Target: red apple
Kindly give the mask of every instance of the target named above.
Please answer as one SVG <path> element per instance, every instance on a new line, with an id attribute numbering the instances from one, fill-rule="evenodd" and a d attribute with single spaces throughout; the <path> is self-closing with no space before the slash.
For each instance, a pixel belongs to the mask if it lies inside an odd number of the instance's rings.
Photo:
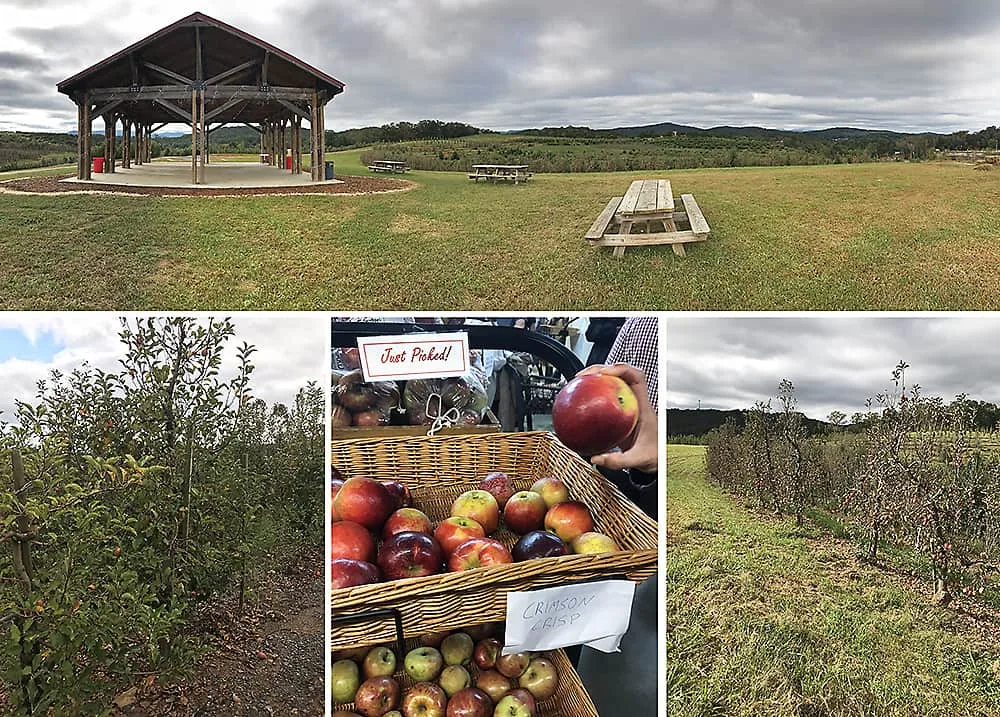
<path id="1" fill-rule="evenodd" d="M 477 642 L 497 635 L 502 634 L 505 626 L 503 622 L 489 622 L 476 625 L 468 626 L 463 630 Z"/>
<path id="2" fill-rule="evenodd" d="M 381 717 L 387 712 L 393 709 L 399 704 L 400 688 L 398 683 L 390 677 L 381 676 L 369 679 L 361 684 L 355 696 L 355 707 L 363 717 Z"/>
<path id="3" fill-rule="evenodd" d="M 539 493 L 532 491 L 521 491 L 516 493 L 508 500 L 503 512 L 503 519 L 508 528 L 515 533 L 522 535 L 542 528 L 547 508 L 545 501 Z"/>
<path id="4" fill-rule="evenodd" d="M 534 717 L 538 714 L 536 701 L 529 691 L 522 688 L 518 688 L 510 691 L 500 700 L 495 709 L 494 717 Z"/>
<path id="5" fill-rule="evenodd" d="M 340 489 L 343 485 L 345 481 L 343 479 L 335 479 L 331 481 L 331 492 L 330 503 L 331 521 L 336 522 L 340 520 L 340 518 L 334 506 L 334 501 Z"/>
<path id="6" fill-rule="evenodd" d="M 578 501 L 567 501 L 556 505 L 549 509 L 544 519 L 545 529 L 556 534 L 565 542 L 570 543 L 578 536 L 587 532 L 593 531 L 594 525 L 590 512 L 586 505 Z"/>
<path id="7" fill-rule="evenodd" d="M 479 486 L 479 490 L 484 490 L 492 494 L 496 500 L 500 509 L 503 509 L 506 503 L 512 495 L 516 492 L 512 481 L 509 475 L 503 472 L 491 472 L 482 479 Z"/>
<path id="8" fill-rule="evenodd" d="M 549 557 L 557 557 L 569 554 L 569 547 L 555 534 L 540 530 L 535 530 L 521 537 L 512 550 L 512 556 L 515 562 L 520 562 L 525 560 Z"/>
<path id="9" fill-rule="evenodd" d="M 447 717 L 492 717 L 493 711 L 493 702 L 487 693 L 478 688 L 470 687 L 456 693 L 449 701 L 447 707 Z"/>
<path id="10" fill-rule="evenodd" d="M 521 676 L 529 666 L 532 656 L 530 652 L 521 652 L 504 655 L 501 655 L 497 658 L 496 669 L 505 676 L 511 678 L 517 678 Z"/>
<path id="11" fill-rule="evenodd" d="M 432 537 L 424 533 L 410 532 L 402 532 L 394 535 L 384 542 L 379 549 L 377 559 L 378 565 L 388 580 L 431 575 L 440 572 L 443 558 L 440 546 Z"/>
<path id="12" fill-rule="evenodd" d="M 372 530 L 380 530 L 385 521 L 394 510 L 394 501 L 385 487 L 375 480 L 364 477 L 355 477 L 347 480 L 339 490 L 333 502 L 334 509 L 341 519 L 356 522 Z"/>
<path id="13" fill-rule="evenodd" d="M 483 490 L 471 490 L 463 493 L 454 501 L 451 511 L 451 516 L 471 518 L 480 524 L 487 536 L 496 530 L 499 525 L 499 506 L 493 495 Z"/>
<path id="14" fill-rule="evenodd" d="M 331 559 L 345 558 L 359 561 L 374 562 L 376 554 L 376 542 L 370 531 L 360 524 L 349 521 L 339 521 L 331 525 Z"/>
<path id="15" fill-rule="evenodd" d="M 438 648 L 446 637 L 451 634 L 451 631 L 445 631 L 427 633 L 419 637 L 418 640 L 422 646 Z"/>
<path id="16" fill-rule="evenodd" d="M 612 538 L 604 534 L 596 532 L 586 532 L 579 535 L 572 540 L 571 547 L 574 553 L 581 554 L 592 554 L 612 552 L 616 552 L 620 549 Z"/>
<path id="17" fill-rule="evenodd" d="M 493 702 L 496 703 L 514 687 L 513 681 L 496 670 L 490 670 L 480 673 L 476 681 L 476 686 L 488 694 Z"/>
<path id="18" fill-rule="evenodd" d="M 567 447 L 587 457 L 603 453 L 619 445 L 632 433 L 638 420 L 639 408 L 636 396 L 625 382 L 618 377 L 602 374 L 586 374 L 572 379 L 558 393 L 553 403 L 551 415 L 554 433 Z"/>
<path id="19" fill-rule="evenodd" d="M 396 502 L 396 508 L 410 507 L 414 506 L 412 496 L 408 487 L 401 482 L 396 480 L 382 480 L 381 483 L 389 492 Z"/>
<path id="20" fill-rule="evenodd" d="M 452 553 L 448 560 L 448 569 L 454 572 L 496 565 L 512 563 L 513 559 L 509 550 L 499 541 L 489 538 L 473 538 L 459 545 Z"/>
<path id="21" fill-rule="evenodd" d="M 559 675 L 553 663 L 547 659 L 542 657 L 532 659 L 526 670 L 518 679 L 519 687 L 525 688 L 534 696 L 537 701 L 543 701 L 553 696 L 559 686 Z"/>
<path id="22" fill-rule="evenodd" d="M 480 670 L 489 670 L 494 668 L 502 646 L 499 640 L 495 638 L 487 638 L 478 642 L 475 646 L 473 656 L 474 661 Z"/>
<path id="23" fill-rule="evenodd" d="M 546 476 L 535 481 L 531 487 L 531 490 L 540 494 L 543 498 L 548 509 L 552 506 L 570 499 L 569 491 L 565 483 L 561 480 L 553 476 Z"/>
<path id="24" fill-rule="evenodd" d="M 471 518 L 459 517 L 449 517 L 440 523 L 434 532 L 434 536 L 438 541 L 446 558 L 450 556 L 455 548 L 470 539 L 486 537 L 486 533 L 481 525 Z"/>
<path id="25" fill-rule="evenodd" d="M 406 507 L 397 510 L 391 514 L 384 524 L 382 532 L 382 539 L 387 540 L 394 534 L 407 531 L 432 534 L 432 524 L 429 518 L 424 512 L 412 507 Z"/>
<path id="26" fill-rule="evenodd" d="M 370 409 L 353 414 L 352 425 L 356 427 L 372 427 L 381 425 L 386 422 L 383 418 L 381 412 L 375 409 Z"/>
<path id="27" fill-rule="evenodd" d="M 337 589 L 379 582 L 381 578 L 379 570 L 376 566 L 368 562 L 348 559 L 333 559 L 331 563 L 332 588 Z"/>
<path id="28" fill-rule="evenodd" d="M 402 702 L 402 711 L 405 717 L 446 717 L 447 695 L 441 687 L 429 682 L 418 682 L 407 690 Z"/>

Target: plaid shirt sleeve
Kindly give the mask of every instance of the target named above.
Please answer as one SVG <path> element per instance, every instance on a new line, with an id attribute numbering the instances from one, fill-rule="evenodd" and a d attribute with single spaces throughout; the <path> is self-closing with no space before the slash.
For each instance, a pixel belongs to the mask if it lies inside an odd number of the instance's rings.
<path id="1" fill-rule="evenodd" d="M 654 410 L 658 411 L 658 319 L 654 317 L 633 317 L 628 319 L 619 333 L 606 362 L 607 364 L 622 363 L 628 364 L 643 371 L 646 375 L 650 401 Z"/>

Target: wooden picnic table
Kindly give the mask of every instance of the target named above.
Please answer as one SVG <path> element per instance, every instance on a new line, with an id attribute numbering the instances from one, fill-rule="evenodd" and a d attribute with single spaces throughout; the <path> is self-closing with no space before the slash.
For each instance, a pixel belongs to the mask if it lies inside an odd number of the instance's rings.
<path id="1" fill-rule="evenodd" d="M 528 165 L 508 165 L 486 164 L 479 164 L 471 166 L 473 171 L 468 174 L 469 179 L 477 181 L 481 178 L 491 182 L 502 181 L 512 181 L 516 184 L 521 181 L 527 181 L 532 177 L 532 173 L 528 171 Z"/>
<path id="2" fill-rule="evenodd" d="M 400 173 L 408 172 L 410 169 L 405 161 L 375 160 L 368 167 L 370 171 L 376 172 L 381 171 Z"/>
<path id="3" fill-rule="evenodd" d="M 627 246 L 670 244 L 675 254 L 685 256 L 684 243 L 707 240 L 710 229 L 692 194 L 681 194 L 680 201 L 684 211 L 679 211 L 677 205 L 678 201 L 673 195 L 670 181 L 662 179 L 634 180 L 622 197 L 613 197 L 585 235 L 586 240 L 595 242 L 600 246 L 613 246 L 615 256 L 622 256 Z M 690 228 L 678 231 L 677 221 L 684 221 Z M 654 231 L 661 223 L 663 231 Z"/>

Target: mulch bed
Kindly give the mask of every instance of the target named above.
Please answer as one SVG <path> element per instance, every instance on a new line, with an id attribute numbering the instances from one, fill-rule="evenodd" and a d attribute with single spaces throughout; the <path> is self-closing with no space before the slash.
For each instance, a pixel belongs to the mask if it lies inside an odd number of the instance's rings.
<path id="1" fill-rule="evenodd" d="M 371 194 L 405 190 L 413 188 L 417 185 L 407 180 L 374 177 L 342 176 L 337 178 L 343 183 L 328 184 L 320 183 L 305 186 L 201 188 L 196 189 L 181 187 L 137 187 L 88 182 L 61 182 L 66 177 L 48 176 L 16 179 L 0 183 L 0 193 L 7 191 L 31 193 L 93 193 L 126 194 L 145 196 L 180 196 L 191 197 L 277 195 L 300 194 Z"/>

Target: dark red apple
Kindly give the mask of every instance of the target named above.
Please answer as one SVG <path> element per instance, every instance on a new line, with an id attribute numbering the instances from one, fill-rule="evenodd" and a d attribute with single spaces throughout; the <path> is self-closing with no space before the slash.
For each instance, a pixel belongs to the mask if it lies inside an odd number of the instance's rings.
<path id="1" fill-rule="evenodd" d="M 518 679 L 519 687 L 527 689 L 533 695 L 537 701 L 543 701 L 553 696 L 559 686 L 559 675 L 553 663 L 547 659 L 542 657 L 533 658 L 524 672 Z"/>
<path id="2" fill-rule="evenodd" d="M 353 414 L 352 425 L 356 427 L 372 427 L 382 425 L 387 422 L 379 410 L 374 409 L 370 409 Z"/>
<path id="3" fill-rule="evenodd" d="M 555 557 L 569 554 L 569 548 L 557 535 L 541 530 L 535 530 L 521 537 L 512 550 L 512 556 L 515 562 L 520 562 L 525 560 L 549 557 Z"/>
<path id="4" fill-rule="evenodd" d="M 331 524 L 331 559 L 344 558 L 369 562 L 374 562 L 376 555 L 376 542 L 370 531 L 362 525 L 349 521 L 341 521 Z"/>
<path id="5" fill-rule="evenodd" d="M 379 582 L 381 578 L 378 567 L 368 562 L 341 558 L 332 560 L 331 565 L 332 588 L 337 589 Z"/>
<path id="6" fill-rule="evenodd" d="M 478 688 L 470 687 L 459 691 L 448 700 L 446 717 L 492 717 L 493 709 L 493 702 L 487 693 Z"/>
<path id="7" fill-rule="evenodd" d="M 438 648 L 446 637 L 452 633 L 446 630 L 424 634 L 418 638 L 419 643 L 423 646 Z"/>
<path id="8" fill-rule="evenodd" d="M 504 522 L 510 530 L 520 535 L 525 534 L 543 527 L 547 506 L 544 499 L 539 493 L 532 491 L 519 491 L 513 495 L 507 503 L 502 515 Z"/>
<path id="9" fill-rule="evenodd" d="M 434 532 L 434 536 L 438 541 L 446 558 L 450 557 L 455 548 L 470 539 L 486 537 L 486 533 L 481 525 L 471 518 L 459 517 L 449 517 L 440 523 Z"/>
<path id="10" fill-rule="evenodd" d="M 418 682 L 407 690 L 402 700 L 402 711 L 405 717 L 446 717 L 447 695 L 441 687 L 431 682 Z"/>
<path id="11" fill-rule="evenodd" d="M 505 505 L 510 498 L 516 491 L 509 475 L 503 472 L 491 472 L 482 479 L 479 486 L 479 490 L 484 490 L 492 494 L 496 500 L 500 509 L 503 509 Z"/>
<path id="12" fill-rule="evenodd" d="M 444 556 L 437 541 L 427 534 L 408 531 L 396 534 L 383 543 L 378 552 L 378 565 L 388 580 L 431 575 L 440 572 Z"/>
<path id="13" fill-rule="evenodd" d="M 570 543 L 577 537 L 583 534 L 594 530 L 594 524 L 589 510 L 586 505 L 578 501 L 567 501 L 556 505 L 549 509 L 546 514 L 544 522 L 546 530 L 555 534 L 566 543 Z"/>
<path id="14" fill-rule="evenodd" d="M 360 685 L 354 699 L 356 709 L 364 717 L 381 717 L 399 704 L 400 690 L 398 682 L 390 677 L 378 676 L 367 680 Z"/>
<path id="15" fill-rule="evenodd" d="M 496 669 L 503 675 L 510 678 L 517 678 L 521 676 L 528 667 L 531 661 L 531 654 L 527 652 L 522 652 L 502 655 L 497 658 Z"/>
<path id="16" fill-rule="evenodd" d="M 476 686 L 488 694 L 493 702 L 496 703 L 514 687 L 512 680 L 494 669 L 480 673 L 476 681 Z"/>
<path id="17" fill-rule="evenodd" d="M 454 572 L 496 565 L 512 563 L 513 559 L 509 550 L 499 541 L 489 538 L 473 538 L 459 545 L 452 553 L 448 560 L 448 569 Z"/>
<path id="18" fill-rule="evenodd" d="M 346 479 L 339 469 L 335 466 L 331 466 L 331 481 L 338 481 L 342 484 Z"/>
<path id="19" fill-rule="evenodd" d="M 553 403 L 552 412 L 553 428 L 558 438 L 569 448 L 587 457 L 603 453 L 619 445 L 632 433 L 638 420 L 639 410 L 637 398 L 628 385 L 618 377 L 602 374 L 586 374 L 572 379 L 558 393 Z"/>
<path id="20" fill-rule="evenodd" d="M 495 667 L 497 657 L 499 656 L 502 646 L 499 640 L 495 638 L 487 638 L 477 642 L 474 648 L 473 658 L 477 666 L 481 670 L 489 670 Z"/>
<path id="21" fill-rule="evenodd" d="M 398 509 L 390 515 L 383 526 L 382 535 L 383 540 L 387 540 L 394 534 L 408 531 L 432 534 L 432 522 L 426 514 L 415 508 L 408 507 Z"/>
<path id="22" fill-rule="evenodd" d="M 385 487 L 375 480 L 365 477 L 349 478 L 338 491 L 332 505 L 340 519 L 356 522 L 374 531 L 380 530 L 385 521 L 393 511 L 395 502 Z"/>
<path id="23" fill-rule="evenodd" d="M 414 506 L 412 496 L 408 487 L 401 482 L 396 480 L 384 480 L 380 482 L 389 492 L 396 502 L 396 509 Z"/>

